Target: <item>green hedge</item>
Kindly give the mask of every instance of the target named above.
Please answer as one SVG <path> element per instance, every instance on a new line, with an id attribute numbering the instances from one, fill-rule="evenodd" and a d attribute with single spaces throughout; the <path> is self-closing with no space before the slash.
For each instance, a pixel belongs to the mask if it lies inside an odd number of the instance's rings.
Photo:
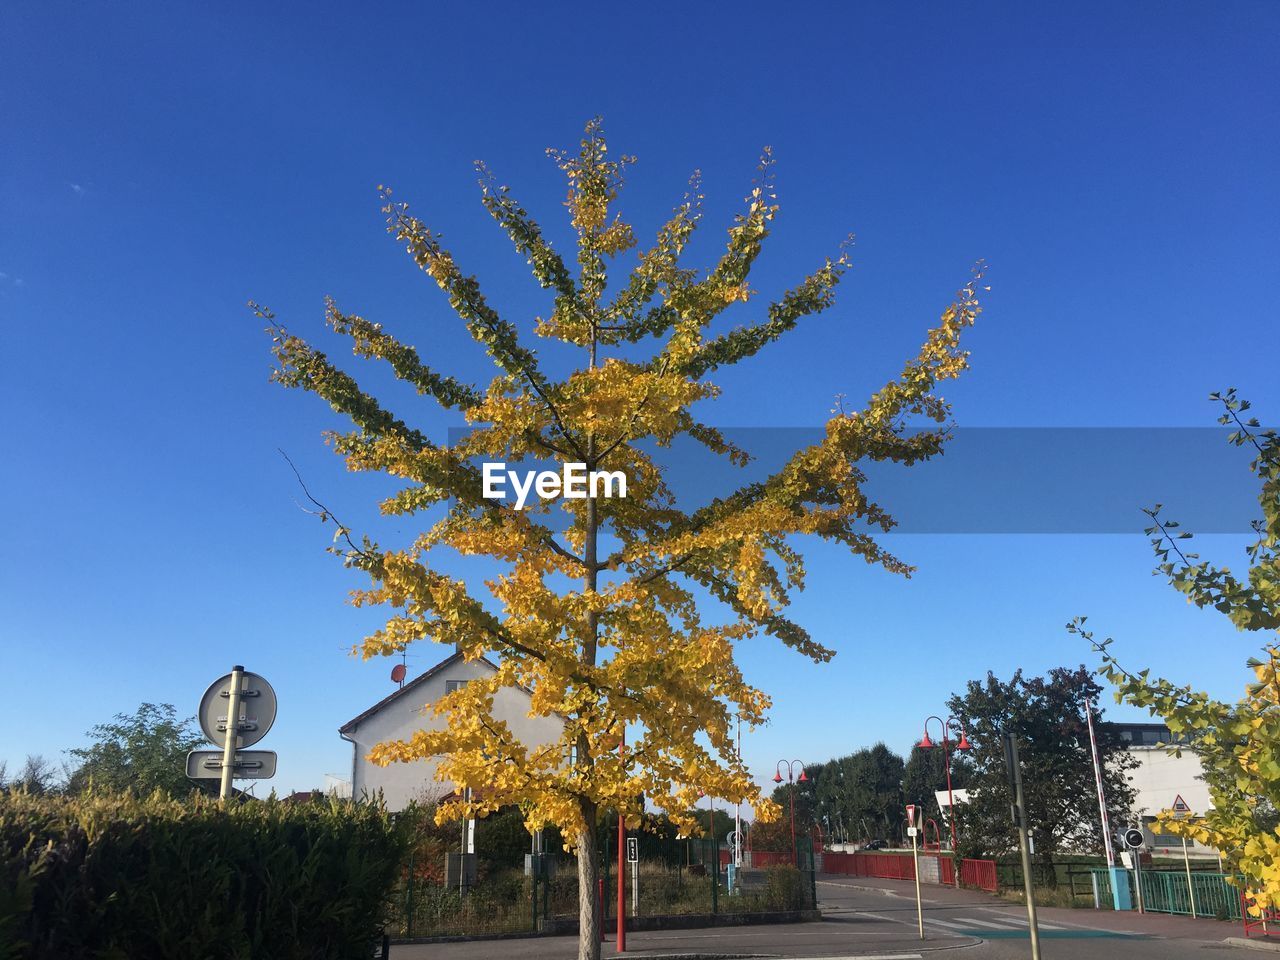
<path id="1" fill-rule="evenodd" d="M 290 805 L 271 799 L 224 806 L 197 795 L 181 801 L 159 795 L 143 800 L 120 796 L 52 797 L 14 793 L 0 796 L 0 960 L 175 960 L 368 958 L 381 935 L 389 896 L 400 871 L 406 843 L 404 832 L 379 805 L 332 800 Z"/>

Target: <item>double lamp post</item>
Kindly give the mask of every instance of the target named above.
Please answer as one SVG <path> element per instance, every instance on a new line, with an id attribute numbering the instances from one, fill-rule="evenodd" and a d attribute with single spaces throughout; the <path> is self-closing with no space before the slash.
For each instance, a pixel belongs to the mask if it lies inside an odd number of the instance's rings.
<path id="1" fill-rule="evenodd" d="M 923 738 L 918 745 L 923 749 L 931 749 L 939 745 L 929 737 L 929 722 L 936 720 L 941 727 L 942 736 L 940 743 L 943 750 L 948 798 L 948 809 L 950 825 L 950 845 L 953 857 L 953 872 L 955 885 L 960 886 L 960 873 L 959 864 L 955 862 L 957 839 L 955 808 L 952 784 L 950 760 L 952 745 L 950 734 L 952 729 L 958 730 L 959 738 L 953 748 L 958 751 L 967 751 L 972 748 L 964 729 L 960 721 L 950 716 L 944 721 L 939 717 L 931 715 L 925 719 Z"/>

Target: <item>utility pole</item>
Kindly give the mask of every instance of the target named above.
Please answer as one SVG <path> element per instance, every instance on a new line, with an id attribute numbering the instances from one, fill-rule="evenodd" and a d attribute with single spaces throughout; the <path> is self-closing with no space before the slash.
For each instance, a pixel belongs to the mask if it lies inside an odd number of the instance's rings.
<path id="1" fill-rule="evenodd" d="M 1118 911 L 1131 909 L 1128 883 L 1121 868 L 1117 867 L 1106 803 L 1102 768 L 1093 720 L 1091 700 L 1085 697 L 1085 708 L 1097 794 L 1104 847 L 1113 898 L 1113 908 Z"/>
<path id="2" fill-rule="evenodd" d="M 735 838 L 734 853 L 735 881 L 739 875 L 743 866 L 742 849 L 742 835 L 741 804 L 739 800 L 735 808 Z M 737 756 L 740 763 L 742 758 L 742 745 L 741 716 L 737 715 Z"/>
<path id="3" fill-rule="evenodd" d="M 1017 743 L 1014 734 L 1007 731 L 1004 735 L 1005 758 L 1014 797 L 1014 802 L 1011 810 L 1014 824 L 1018 832 L 1020 857 L 1024 881 L 1024 888 L 1028 917 L 1032 960 L 1041 960 L 1037 912 L 1035 904 L 1028 835 L 1025 813 L 1023 786 Z"/>
<path id="4" fill-rule="evenodd" d="M 626 827 L 625 818 L 621 810 L 621 802 L 619 802 L 617 853 L 617 914 L 616 937 L 616 953 L 626 952 L 626 934 L 625 879 Z M 620 759 L 625 767 L 625 725 L 624 723 L 618 750 Z"/>

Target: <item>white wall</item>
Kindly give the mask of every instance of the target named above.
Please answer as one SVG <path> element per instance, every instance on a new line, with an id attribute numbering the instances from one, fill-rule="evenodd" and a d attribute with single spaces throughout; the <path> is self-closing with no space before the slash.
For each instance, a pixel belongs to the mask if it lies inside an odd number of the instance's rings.
<path id="1" fill-rule="evenodd" d="M 423 707 L 444 696 L 446 680 L 469 680 L 489 675 L 493 668 L 482 662 L 469 662 L 460 659 L 427 679 L 409 692 L 399 697 L 346 733 L 354 743 L 353 794 L 356 798 L 382 790 L 388 809 L 401 810 L 412 801 L 437 799 L 452 792 L 453 785 L 435 780 L 437 762 L 433 759 L 378 766 L 365 759 L 376 743 L 389 740 L 406 739 L 419 730 L 445 728 L 445 718 L 423 714 Z M 495 718 L 506 722 L 513 733 L 526 747 L 536 747 L 558 739 L 564 726 L 560 718 L 531 718 L 527 715 L 529 695 L 517 688 L 505 688 L 495 694 L 492 713 Z"/>
<path id="2" fill-rule="evenodd" d="M 1169 754 L 1164 747 L 1132 746 L 1126 751 L 1139 761 L 1139 765 L 1127 772 L 1135 791 L 1134 812 L 1147 821 L 1163 810 L 1172 808 L 1177 797 L 1181 796 L 1195 814 L 1203 814 L 1211 805 L 1207 786 L 1201 778 L 1203 769 L 1199 756 L 1189 750 L 1183 750 L 1180 757 Z M 1159 845 L 1148 824 L 1146 831 L 1149 848 L 1159 854 L 1177 856 L 1182 852 L 1181 840 L 1172 840 L 1163 834 Z M 1217 856 L 1214 850 L 1189 842 L 1188 855 L 1199 857 Z"/>
<path id="3" fill-rule="evenodd" d="M 1190 806 L 1194 813 L 1203 813 L 1211 806 L 1208 789 L 1202 778 L 1202 763 L 1193 751 L 1183 750 L 1181 757 L 1171 756 L 1164 748 L 1132 747 L 1127 752 L 1139 760 L 1139 766 L 1129 771 L 1128 775 L 1136 791 L 1134 809 L 1150 816 L 1172 807 L 1176 797 L 1180 795 Z"/>

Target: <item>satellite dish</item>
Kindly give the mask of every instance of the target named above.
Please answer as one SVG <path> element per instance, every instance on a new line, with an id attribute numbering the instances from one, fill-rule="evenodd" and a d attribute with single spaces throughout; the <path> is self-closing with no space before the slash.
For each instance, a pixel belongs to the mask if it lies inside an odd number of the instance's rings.
<path id="1" fill-rule="evenodd" d="M 394 666 L 391 672 L 391 681 L 398 683 L 403 683 L 406 673 L 406 665 L 402 663 Z"/>

